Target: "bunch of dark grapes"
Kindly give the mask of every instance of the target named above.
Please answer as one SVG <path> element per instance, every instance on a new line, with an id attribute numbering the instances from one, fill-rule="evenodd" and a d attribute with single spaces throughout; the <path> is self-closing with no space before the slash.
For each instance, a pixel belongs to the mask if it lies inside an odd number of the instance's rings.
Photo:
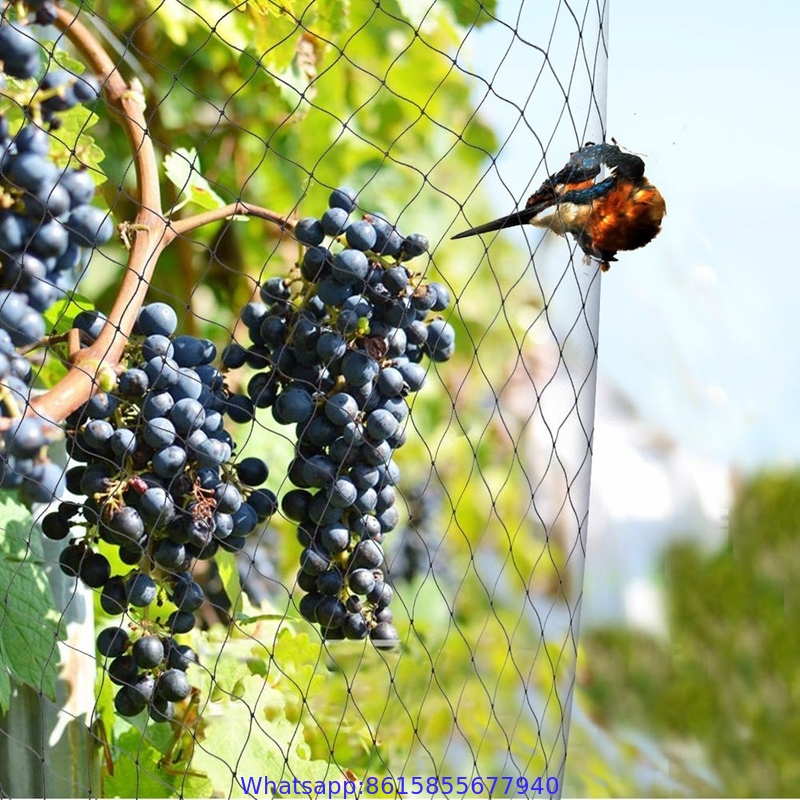
<path id="1" fill-rule="evenodd" d="M 60 494 L 63 486 L 63 471 L 61 467 L 51 462 L 47 456 L 47 448 L 52 442 L 61 437 L 61 429 L 35 415 L 21 416 L 29 403 L 33 375 L 30 362 L 17 353 L 9 335 L 5 330 L 0 330 L 0 416 L 14 419 L 0 441 L 0 489 L 19 489 L 19 499 L 27 505 L 50 502 L 54 495 Z"/>
<path id="2" fill-rule="evenodd" d="M 12 135 L 7 120 L 0 115 L 0 413 L 14 419 L 0 446 L 1 487 L 20 489 L 20 499 L 27 504 L 50 501 L 63 482 L 61 469 L 47 460 L 46 447 L 57 435 L 56 427 L 28 412 L 32 367 L 16 351 L 38 343 L 47 333 L 42 313 L 77 286 L 93 249 L 111 239 L 114 227 L 106 211 L 92 205 L 96 185 L 87 170 L 58 168 L 51 158 L 51 134 L 42 126 L 57 127 L 56 113 L 98 97 L 99 85 L 94 78 L 69 75 L 62 70 L 46 72 L 27 110 L 27 121 Z M 0 20 L 0 60 L 3 74 L 18 79 L 34 78 L 40 73 L 42 49 L 30 24 Z M 48 24 L 54 20 L 52 3 L 40 2 L 26 4 L 38 23 Z"/>
<path id="3" fill-rule="evenodd" d="M 0 20 L 0 59 L 2 66 L 1 74 L 4 86 L 6 76 L 21 80 L 37 78 L 42 70 L 42 57 L 48 55 L 32 25 L 52 25 L 57 18 L 56 4 L 47 0 L 30 1 L 23 4 L 28 7 L 29 14 L 14 21 L 9 20 L 4 13 Z M 99 95 L 99 84 L 95 78 L 80 76 L 58 69 L 49 72 L 38 84 L 43 97 L 35 97 L 33 102 L 41 108 L 35 109 L 46 122 L 58 123 L 55 113 L 69 109 L 80 103 L 96 99 Z"/>
<path id="4" fill-rule="evenodd" d="M 211 364 L 217 354 L 211 341 L 176 334 L 177 316 L 167 304 L 155 303 L 141 308 L 114 393 L 99 392 L 66 421 L 71 457 L 80 464 L 67 471 L 67 489 L 86 498 L 80 505 L 65 501 L 43 519 L 43 533 L 54 540 L 73 536 L 59 558 L 64 573 L 78 576 L 87 586 L 101 590 L 100 605 L 110 615 L 127 615 L 128 623 L 101 631 L 97 645 L 101 654 L 113 659 L 107 669 L 110 679 L 121 687 L 114 702 L 120 715 L 132 716 L 148 708 L 152 718 L 160 721 L 172 717 L 174 702 L 186 699 L 191 689 L 184 672 L 195 656 L 173 636 L 191 631 L 205 594 L 190 572 L 195 559 L 209 559 L 221 548 L 235 553 L 244 548 L 245 538 L 276 511 L 277 496 L 260 486 L 268 478 L 268 466 L 258 457 L 233 461 L 233 441 L 223 426 L 226 415 L 236 419 L 253 412 L 246 397 L 229 394 L 221 372 Z M 117 547 L 120 559 L 131 568 L 126 574 L 112 575 L 108 559 L 95 548 L 99 540 Z M 80 314 L 75 323 L 90 339 L 98 334 L 104 320 L 98 313 Z"/>
<path id="5" fill-rule="evenodd" d="M 378 213 L 352 220 L 356 197 L 350 189 L 336 189 L 322 218 L 304 218 L 297 223 L 294 236 L 305 248 L 296 277 L 268 279 L 261 289 L 262 302 L 251 302 L 242 313 L 252 343 L 247 349 L 235 343 L 222 356 L 229 368 L 247 364 L 260 370 L 249 380 L 248 393 L 256 408 L 271 407 L 276 422 L 296 425 L 296 448 L 287 476 L 295 486 L 282 500 L 282 512 L 298 524 L 297 535 L 303 549 L 296 583 L 306 593 L 298 605 L 302 616 L 320 626 L 326 638 L 370 639 L 384 647 L 398 640 L 389 605 L 394 592 L 386 579 L 381 541 L 398 524 L 395 487 L 400 473 L 392 455 L 404 442 L 408 412 L 407 397 L 421 389 L 427 376 L 422 357 L 444 362 L 452 356 L 455 344 L 454 328 L 439 315 L 449 305 L 449 294 L 442 284 L 425 281 L 405 264 L 428 250 L 428 242 L 420 233 L 404 237 Z"/>
<path id="6" fill-rule="evenodd" d="M 109 241 L 115 229 L 107 212 L 91 204 L 95 191 L 94 181 L 88 171 L 70 168 L 61 170 L 49 157 L 51 135 L 33 123 L 25 124 L 12 138 L 5 120 L 0 117 L 0 193 L 4 199 L 3 208 L 0 212 L 0 327 L 8 332 L 17 347 L 40 341 L 46 332 L 42 313 L 76 287 L 93 249 Z"/>
<path id="7" fill-rule="evenodd" d="M 98 81 L 92 76 L 77 76 L 61 69 L 46 71 L 27 109 L 27 121 L 12 135 L 7 119 L 0 117 L 0 288 L 0 327 L 8 331 L 16 347 L 40 341 L 46 332 L 41 314 L 75 287 L 93 249 L 109 240 L 113 234 L 113 224 L 107 212 L 91 204 L 95 194 L 95 183 L 88 170 L 58 167 L 51 157 L 51 129 L 57 126 L 56 114 L 83 102 L 96 101 L 100 91 Z M 43 50 L 29 25 L 1 20 L 0 25 L 0 59 L 4 73 L 16 78 L 33 78 L 39 71 Z M 50 4 L 27 4 L 40 12 Z"/>

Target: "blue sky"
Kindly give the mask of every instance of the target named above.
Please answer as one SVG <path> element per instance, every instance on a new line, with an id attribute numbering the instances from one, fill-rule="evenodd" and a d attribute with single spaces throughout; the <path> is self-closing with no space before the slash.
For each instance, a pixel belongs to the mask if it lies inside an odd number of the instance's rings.
<path id="1" fill-rule="evenodd" d="M 644 250 L 625 254 L 603 279 L 600 320 L 600 371 L 627 392 L 644 418 L 696 452 L 748 470 L 767 463 L 795 463 L 800 455 L 800 424 L 794 424 L 800 388 L 799 358 L 800 270 L 794 263 L 799 204 L 796 193 L 800 167 L 797 100 L 800 72 L 796 52 L 800 26 L 800 3 L 768 3 L 758 15 L 752 5 L 711 0 L 701 3 L 676 0 L 667 4 L 643 3 L 639 0 L 611 0 L 607 122 L 609 135 L 646 159 L 648 175 L 667 199 L 668 213 L 661 236 Z M 515 124 L 532 86 L 518 76 L 531 74 L 531 48 L 516 43 L 505 56 L 512 34 L 501 26 L 490 26 L 481 32 L 481 45 L 473 55 L 485 76 L 503 59 L 494 87 L 510 102 L 488 100 L 487 109 L 501 127 Z M 574 141 L 560 111 L 555 83 L 545 78 L 535 88 L 526 108 L 525 120 L 544 140 L 556 136 L 547 150 L 548 166 L 560 167 Z M 531 188 L 520 163 L 530 162 L 531 139 L 518 127 L 500 153 L 496 193 L 498 213 L 508 212 Z M 525 4 L 520 22 L 516 23 L 518 0 L 502 0 L 499 16 L 536 44 L 546 44 L 556 7 L 560 11 L 553 54 L 570 38 L 571 19 L 560 3 Z M 537 242 L 539 234 L 529 230 L 505 233 Z"/>
<path id="2" fill-rule="evenodd" d="M 795 423 L 800 374 L 797 355 L 800 273 L 794 264 L 793 236 L 800 208 L 796 193 L 800 161 L 795 155 L 798 115 L 795 100 L 800 73 L 796 56 L 800 6 L 788 2 L 767 4 L 759 16 L 752 5 L 722 2 L 653 4 L 614 0 L 611 9 L 611 47 L 608 114 L 609 130 L 632 147 L 648 153 L 648 173 L 667 197 L 669 212 L 661 238 L 643 252 L 630 255 L 630 268 L 620 269 L 604 287 L 601 309 L 601 368 L 632 396 L 642 412 L 685 444 L 745 468 L 774 461 L 793 463 L 800 455 L 800 426 Z"/>

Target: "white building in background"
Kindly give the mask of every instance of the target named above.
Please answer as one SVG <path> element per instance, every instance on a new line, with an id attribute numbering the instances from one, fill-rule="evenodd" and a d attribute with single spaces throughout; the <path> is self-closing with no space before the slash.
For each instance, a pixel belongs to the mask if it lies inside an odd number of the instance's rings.
<path id="1" fill-rule="evenodd" d="M 662 593 L 661 554 L 674 541 L 687 536 L 714 549 L 724 540 L 726 517 L 732 498 L 733 476 L 731 468 L 723 462 L 697 455 L 640 418 L 636 410 L 620 390 L 601 379 L 598 383 L 595 423 L 588 539 L 581 621 L 583 629 L 596 625 L 621 622 L 657 633 L 666 632 Z"/>

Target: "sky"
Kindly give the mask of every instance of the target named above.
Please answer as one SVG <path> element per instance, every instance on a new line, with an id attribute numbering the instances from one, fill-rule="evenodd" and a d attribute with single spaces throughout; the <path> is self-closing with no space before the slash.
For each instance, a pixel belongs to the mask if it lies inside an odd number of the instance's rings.
<path id="1" fill-rule="evenodd" d="M 770 464 L 796 465 L 800 451 L 800 425 L 794 423 L 800 379 L 796 355 L 799 334 L 800 272 L 793 262 L 793 235 L 800 206 L 796 192 L 800 160 L 795 141 L 799 118 L 795 98 L 800 79 L 800 66 L 795 55 L 800 26 L 800 3 L 772 2 L 758 15 L 751 4 L 718 1 L 643 3 L 639 0 L 610 0 L 610 15 L 607 124 L 609 136 L 645 158 L 648 176 L 665 195 L 668 211 L 661 235 L 644 250 L 625 254 L 602 279 L 600 311 L 600 375 L 624 391 L 643 418 L 696 453 L 746 471 Z M 519 121 L 519 106 L 525 105 L 525 122 L 541 138 L 554 137 L 547 154 L 557 168 L 574 142 L 563 117 L 554 81 L 519 81 L 519 75 L 534 75 L 535 53 L 500 24 L 482 29 L 475 57 L 485 75 L 498 68 L 495 89 L 506 100 L 487 98 L 485 108 L 501 129 Z M 519 0 L 501 0 L 498 15 L 530 42 L 547 46 L 558 65 L 563 41 L 571 41 L 569 9 L 582 15 L 585 2 L 526 3 L 518 20 Z M 503 214 L 530 190 L 529 173 L 518 166 L 530 161 L 531 137 L 518 125 L 498 158 L 497 210 Z M 540 234 L 529 229 L 505 233 L 537 242 Z M 556 35 L 548 45 L 552 19 L 557 13 Z"/>

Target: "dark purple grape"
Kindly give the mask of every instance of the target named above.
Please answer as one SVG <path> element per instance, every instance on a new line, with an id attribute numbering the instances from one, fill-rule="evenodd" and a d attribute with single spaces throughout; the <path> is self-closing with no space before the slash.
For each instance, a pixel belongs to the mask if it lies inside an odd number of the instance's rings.
<path id="1" fill-rule="evenodd" d="M 352 571 L 348 577 L 348 584 L 350 589 L 357 594 L 366 596 L 375 587 L 375 578 L 372 570 L 361 568 Z"/>
<path id="2" fill-rule="evenodd" d="M 216 503 L 216 509 L 222 513 L 233 514 L 239 509 L 242 503 L 242 496 L 238 489 L 233 484 L 221 483 L 215 487 L 214 496 Z"/>
<path id="3" fill-rule="evenodd" d="M 369 633 L 369 629 L 366 618 L 361 613 L 348 613 L 345 617 L 342 623 L 341 628 L 344 634 L 347 639 L 361 640 L 366 638 Z"/>
<path id="4" fill-rule="evenodd" d="M 344 581 L 340 571 L 337 568 L 323 573 L 316 578 L 316 587 L 319 592 L 326 596 L 338 596 L 344 586 Z"/>
<path id="5" fill-rule="evenodd" d="M 248 499 L 247 504 L 251 506 L 255 512 L 258 521 L 262 522 L 272 517 L 278 511 L 278 502 L 276 494 L 270 490 L 265 488 L 261 488 L 252 492 Z"/>
<path id="6" fill-rule="evenodd" d="M 343 602 L 337 598 L 333 597 L 323 597 L 316 608 L 316 622 L 324 629 L 333 629 L 341 627 L 347 613 Z"/>
<path id="7" fill-rule="evenodd" d="M 117 627 L 108 627 L 101 631 L 97 638 L 96 644 L 97 648 L 101 655 L 111 658 L 115 658 L 121 655 L 127 650 L 129 643 L 129 637 L 127 633 L 124 629 Z"/>
<path id="8" fill-rule="evenodd" d="M 269 470 L 266 462 L 259 458 L 255 457 L 248 457 L 236 463 L 237 476 L 242 483 L 248 486 L 254 487 L 262 485 L 268 478 L 269 474 Z"/>
<path id="9" fill-rule="evenodd" d="M 334 207 L 325 211 L 320 220 L 321 226 L 325 234 L 332 237 L 336 237 L 342 233 L 347 229 L 349 222 L 349 214 L 344 208 Z"/>
<path id="10" fill-rule="evenodd" d="M 153 334 L 159 334 L 165 336 L 170 336 L 175 332 L 178 322 L 177 316 L 174 310 L 166 304 L 161 302 L 156 302 L 142 307 L 137 318 L 136 326 L 137 332 L 145 336 Z"/>
<path id="11" fill-rule="evenodd" d="M 124 583 L 122 578 L 118 576 L 112 576 L 103 588 L 100 598 L 100 603 L 103 610 L 110 615 L 118 615 L 123 613 L 127 607 L 127 597 Z"/>
<path id="12" fill-rule="evenodd" d="M 40 61 L 41 46 L 28 29 L 4 19 L 0 25 L 0 59 L 3 63 L 3 70 L 7 75 L 22 79 L 32 78 L 39 69 Z"/>
<path id="13" fill-rule="evenodd" d="M 73 206 L 84 205 L 90 203 L 94 196 L 95 192 L 95 183 L 90 174 L 87 170 L 79 169 L 68 169 L 61 176 L 59 182 L 62 187 L 67 190 Z M 91 314 L 97 312 L 79 312 L 82 314 Z"/>
<path id="14" fill-rule="evenodd" d="M 369 268 L 369 262 L 366 256 L 362 251 L 353 249 L 344 249 L 334 257 L 332 265 L 332 275 L 335 280 L 346 286 L 362 281 L 366 278 Z"/>
<path id="15" fill-rule="evenodd" d="M 100 553 L 88 553 L 84 558 L 80 566 L 79 572 L 79 576 L 82 582 L 87 586 L 91 588 L 100 588 L 108 581 L 111 575 L 111 568 L 108 559 Z"/>
<path id="16" fill-rule="evenodd" d="M 188 645 L 178 644 L 171 638 L 167 640 L 167 663 L 168 667 L 183 671 L 185 672 L 191 665 L 197 663 L 197 657 L 193 650 Z"/>
<path id="17" fill-rule="evenodd" d="M 175 582 L 171 598 L 175 606 L 180 610 L 186 612 L 193 612 L 199 609 L 204 601 L 205 597 L 202 587 L 190 578 L 184 577 L 179 577 Z"/>
<path id="18" fill-rule="evenodd" d="M 62 550 L 59 556 L 59 565 L 62 571 L 67 575 L 74 578 L 78 575 L 82 561 L 87 551 L 84 545 L 82 544 L 72 544 Z"/>
<path id="19" fill-rule="evenodd" d="M 385 622 L 379 622 L 370 632 L 370 640 L 377 646 L 390 648 L 396 646 L 399 641 L 399 636 L 396 630 L 392 624 Z"/>
<path id="20" fill-rule="evenodd" d="M 162 568 L 169 571 L 173 571 L 181 568 L 186 559 L 186 551 L 184 545 L 170 540 L 165 539 L 158 542 L 153 551 L 153 560 Z"/>
<path id="21" fill-rule="evenodd" d="M 125 582 L 125 586 L 128 602 L 132 605 L 138 607 L 145 607 L 153 603 L 157 595 L 157 586 L 150 575 L 140 572 L 136 572 L 129 577 Z"/>
<path id="22" fill-rule="evenodd" d="M 109 241 L 112 237 L 114 232 L 114 224 L 108 212 L 91 205 L 79 205 L 71 211 L 66 225 L 71 240 L 80 247 L 94 248 Z M 52 191 L 48 202 L 52 204 Z"/>
<path id="23" fill-rule="evenodd" d="M 155 453 L 153 457 L 153 470 L 160 476 L 164 478 L 171 478 L 176 476 L 182 471 L 187 459 L 187 452 L 182 446 L 175 444 L 164 448 Z"/>
<path id="24" fill-rule="evenodd" d="M 195 619 L 194 614 L 186 611 L 176 610 L 167 618 L 167 628 L 173 633 L 187 633 L 193 629 L 195 624 Z"/>
<path id="25" fill-rule="evenodd" d="M 156 684 L 156 695 L 164 699 L 171 701 L 180 701 L 186 698 L 191 693 L 191 688 L 187 678 L 185 672 L 172 668 L 163 672 L 159 677 Z"/>
<path id="26" fill-rule="evenodd" d="M 132 656 L 127 655 L 123 655 L 115 658 L 110 664 L 107 669 L 110 680 L 117 685 L 132 685 L 136 679 L 138 672 L 138 667 Z"/>
<path id="27" fill-rule="evenodd" d="M 294 234 L 298 242 L 304 245 L 311 246 L 322 244 L 325 234 L 322 225 L 318 219 L 311 217 L 307 217 L 298 221 L 295 226 Z"/>
<path id="28" fill-rule="evenodd" d="M 300 387 L 289 387 L 277 395 L 273 407 L 273 416 L 279 424 L 302 423 L 309 421 L 314 410 L 313 396 L 305 389 Z"/>
<path id="29" fill-rule="evenodd" d="M 156 723 L 163 722 L 170 722 L 174 716 L 174 707 L 173 703 L 163 698 L 158 697 L 153 700 L 149 707 L 149 714 L 151 719 Z"/>
<path id="30" fill-rule="evenodd" d="M 60 540 L 66 538 L 69 534 L 71 529 L 71 525 L 69 521 L 63 519 L 57 512 L 51 512 L 42 519 L 42 531 L 45 536 L 52 540 Z"/>
<path id="31" fill-rule="evenodd" d="M 124 685 L 118 691 L 114 699 L 114 708 L 119 715 L 127 718 L 135 716 L 142 712 L 147 706 L 147 702 L 132 686 Z"/>
<path id="32" fill-rule="evenodd" d="M 366 220 L 353 221 L 348 227 L 346 231 L 346 238 L 349 247 L 361 251 L 366 251 L 370 250 L 375 246 L 377 239 L 377 234 L 372 224 Z"/>
<path id="33" fill-rule="evenodd" d="M 163 661 L 165 654 L 164 647 L 160 639 L 156 636 L 144 636 L 135 642 L 132 649 L 132 657 L 140 669 L 150 669 L 155 667 Z"/>
<path id="34" fill-rule="evenodd" d="M 402 257 L 406 259 L 411 259 L 419 256 L 429 251 L 430 245 L 428 238 L 421 234 L 417 233 L 412 233 L 404 239 L 402 247 Z"/>
<path id="35" fill-rule="evenodd" d="M 330 208 L 340 208 L 351 214 L 355 208 L 356 200 L 357 195 L 355 191 L 348 187 L 338 187 L 330 194 L 328 203 Z"/>
<path id="36" fill-rule="evenodd" d="M 144 534 L 144 524 L 141 517 L 136 509 L 131 506 L 125 506 L 115 512 L 107 524 L 107 528 L 111 533 L 112 544 L 122 545 L 139 542 Z"/>

